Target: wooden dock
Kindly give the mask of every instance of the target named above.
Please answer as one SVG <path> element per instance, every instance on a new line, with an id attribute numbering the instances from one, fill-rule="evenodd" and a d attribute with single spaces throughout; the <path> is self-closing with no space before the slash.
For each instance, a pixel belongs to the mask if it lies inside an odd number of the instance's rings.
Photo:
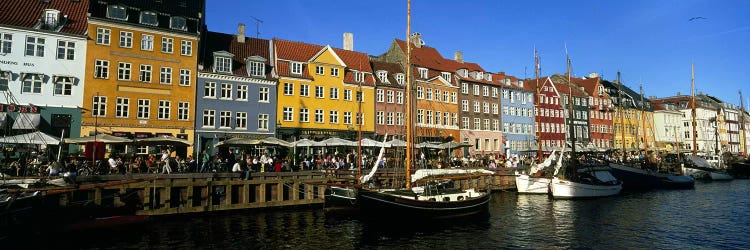
<path id="1" fill-rule="evenodd" d="M 238 173 L 198 173 L 159 175 L 151 174 L 113 175 L 86 177 L 78 177 L 76 181 L 80 184 L 77 188 L 60 190 L 53 195 L 49 194 L 46 200 L 62 207 L 79 206 L 83 203 L 103 208 L 134 207 L 136 215 L 167 215 L 243 209 L 296 206 L 301 205 L 321 205 L 324 201 L 324 192 L 328 185 L 344 184 L 354 182 L 353 172 L 340 171 L 335 174 L 318 171 L 304 171 L 298 172 L 264 173 L 253 173 L 247 181 Z M 495 191 L 515 188 L 513 175 L 502 172 L 469 180 L 456 180 L 462 188 L 489 189 Z M 378 173 L 378 178 L 388 185 L 399 184 L 393 181 L 401 176 L 397 171 L 382 171 Z"/>

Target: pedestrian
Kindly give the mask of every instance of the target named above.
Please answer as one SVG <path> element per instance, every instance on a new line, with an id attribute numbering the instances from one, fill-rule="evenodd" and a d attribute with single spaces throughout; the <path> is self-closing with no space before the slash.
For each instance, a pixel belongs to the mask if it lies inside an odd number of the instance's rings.
<path id="1" fill-rule="evenodd" d="M 170 152 L 167 148 L 167 150 L 162 150 L 162 155 L 161 160 L 164 165 L 163 164 L 162 174 L 164 173 L 169 174 L 173 171 L 172 170 L 170 166 Z"/>
<path id="2" fill-rule="evenodd" d="M 201 166 L 199 171 L 197 172 L 205 173 L 203 172 L 208 172 L 208 167 L 210 163 L 211 158 L 207 151 L 204 148 L 201 153 Z"/>

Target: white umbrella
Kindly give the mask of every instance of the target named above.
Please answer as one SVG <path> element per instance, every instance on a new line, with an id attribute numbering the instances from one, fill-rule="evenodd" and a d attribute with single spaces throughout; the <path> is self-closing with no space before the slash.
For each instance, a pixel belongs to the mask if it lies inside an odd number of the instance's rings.
<path id="1" fill-rule="evenodd" d="M 439 144 L 435 144 L 426 142 L 423 142 L 416 145 L 414 146 L 417 148 L 426 148 L 439 149 L 443 149 Z"/>
<path id="2" fill-rule="evenodd" d="M 321 141 L 321 143 L 323 143 L 327 146 L 357 146 L 356 142 L 351 141 L 335 137 L 334 137 Z"/>
<path id="3" fill-rule="evenodd" d="M 89 136 L 77 138 L 65 138 L 62 142 L 73 144 L 80 144 L 88 142 L 92 142 L 94 141 L 106 143 L 128 143 L 133 141 L 126 138 L 120 137 L 104 134 L 98 134 L 94 136 Z"/>
<path id="4" fill-rule="evenodd" d="M 291 143 L 295 146 L 298 147 L 320 146 L 325 146 L 325 144 L 320 142 L 312 141 L 314 140 L 305 139 L 301 139 L 299 140 Z"/>
<path id="5" fill-rule="evenodd" d="M 385 142 L 385 144 L 389 147 L 404 147 L 406 146 L 406 142 L 402 140 L 397 139 L 393 139 L 393 140 Z"/>
<path id="6" fill-rule="evenodd" d="M 134 144 L 141 145 L 163 145 L 184 146 L 188 146 L 190 145 L 188 141 L 187 140 L 171 136 L 157 136 L 159 137 L 154 137 L 138 139 L 135 140 Z"/>
<path id="7" fill-rule="evenodd" d="M 363 138 L 361 141 L 361 146 L 366 147 L 383 147 L 385 143 L 380 142 L 367 138 Z M 387 148 L 388 146 L 389 145 L 385 145 Z M 356 145 L 356 142 L 355 143 Z"/>
<path id="8" fill-rule="evenodd" d="M 60 143 L 60 139 L 56 137 L 48 135 L 40 131 L 36 131 L 36 132 L 0 138 L 0 143 L 10 143 L 25 144 L 48 145 L 57 145 Z"/>

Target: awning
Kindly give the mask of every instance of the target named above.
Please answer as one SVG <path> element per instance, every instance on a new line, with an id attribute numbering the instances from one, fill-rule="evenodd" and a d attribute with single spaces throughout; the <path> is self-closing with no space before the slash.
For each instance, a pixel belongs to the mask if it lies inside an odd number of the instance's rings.
<path id="1" fill-rule="evenodd" d="M 32 72 L 23 72 L 19 75 L 21 76 L 20 79 L 22 81 L 26 79 L 26 78 L 30 76 L 35 75 L 39 76 L 43 78 L 46 75 L 42 73 Z"/>
<path id="2" fill-rule="evenodd" d="M 34 129 L 39 125 L 41 117 L 39 113 L 19 113 L 15 120 L 14 125 L 13 123 L 12 129 Z"/>
<path id="3" fill-rule="evenodd" d="M 53 75 L 53 82 L 57 83 L 59 81 L 64 79 L 75 85 L 76 83 L 76 77 L 68 75 Z"/>

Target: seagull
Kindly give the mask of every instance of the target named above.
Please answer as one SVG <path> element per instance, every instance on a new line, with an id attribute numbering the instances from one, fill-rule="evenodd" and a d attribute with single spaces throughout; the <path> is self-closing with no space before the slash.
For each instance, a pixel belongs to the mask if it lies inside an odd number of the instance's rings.
<path id="1" fill-rule="evenodd" d="M 707 18 L 699 16 L 697 17 L 693 17 L 688 20 L 688 21 L 692 21 L 702 19 L 707 19 Z"/>

